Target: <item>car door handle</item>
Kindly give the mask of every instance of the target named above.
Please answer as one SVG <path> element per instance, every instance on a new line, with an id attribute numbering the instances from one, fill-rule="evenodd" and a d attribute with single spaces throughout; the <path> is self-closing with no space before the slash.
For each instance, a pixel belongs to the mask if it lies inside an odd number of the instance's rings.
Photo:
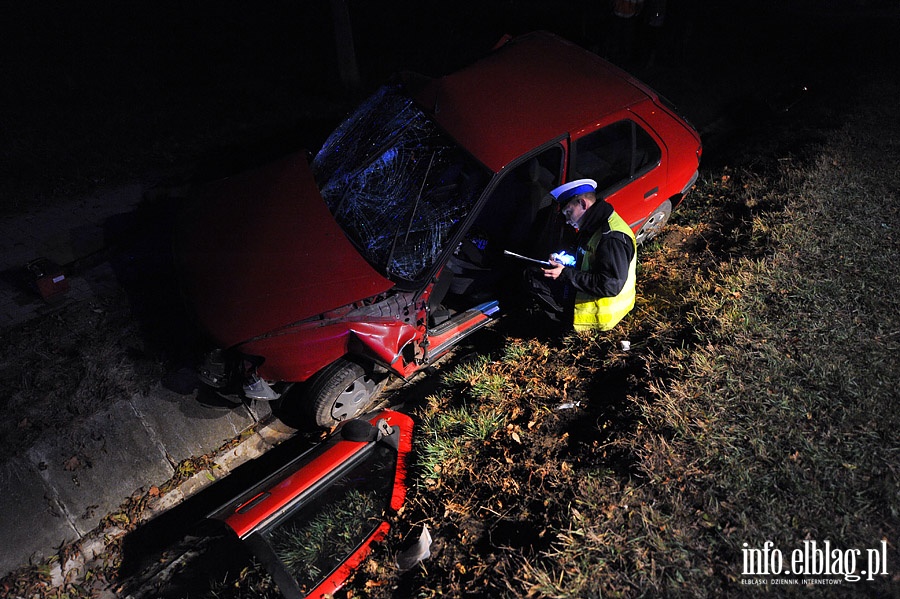
<path id="1" fill-rule="evenodd" d="M 657 194 L 659 187 L 655 187 L 645 193 L 644 195 L 644 199 L 647 199 Z"/>

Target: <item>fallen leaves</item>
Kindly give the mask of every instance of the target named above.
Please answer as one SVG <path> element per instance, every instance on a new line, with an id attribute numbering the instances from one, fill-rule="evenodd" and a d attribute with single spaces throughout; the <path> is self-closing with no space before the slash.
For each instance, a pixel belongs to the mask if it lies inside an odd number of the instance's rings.
<path id="1" fill-rule="evenodd" d="M 82 469 L 86 467 L 90 467 L 90 463 L 80 455 L 74 455 L 69 458 L 63 463 L 63 469 L 66 471 L 71 472 Z"/>

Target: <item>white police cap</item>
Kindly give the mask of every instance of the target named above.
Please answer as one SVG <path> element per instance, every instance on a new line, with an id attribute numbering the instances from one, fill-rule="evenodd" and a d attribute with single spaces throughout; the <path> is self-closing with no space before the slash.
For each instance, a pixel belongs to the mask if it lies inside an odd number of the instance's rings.
<path id="1" fill-rule="evenodd" d="M 557 201 L 561 203 L 566 203 L 572 198 L 581 194 L 595 191 L 597 186 L 596 180 L 588 179 L 581 179 L 572 181 L 559 186 L 550 192 Z"/>

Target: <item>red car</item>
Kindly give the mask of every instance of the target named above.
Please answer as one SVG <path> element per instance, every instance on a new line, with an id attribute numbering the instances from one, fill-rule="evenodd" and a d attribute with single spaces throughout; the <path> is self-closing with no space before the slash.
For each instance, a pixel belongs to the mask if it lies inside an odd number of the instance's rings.
<path id="1" fill-rule="evenodd" d="M 310 164 L 303 153 L 210 185 L 184 213 L 176 240 L 176 256 L 188 302 L 216 346 L 200 370 L 203 383 L 252 399 L 265 400 L 301 396 L 318 426 L 329 427 L 368 408 L 389 375 L 405 378 L 434 362 L 464 337 L 493 321 L 515 302 L 522 263 L 503 254 L 505 249 L 542 258 L 569 242 L 548 191 L 569 179 L 593 178 L 600 192 L 633 228 L 640 243 L 655 236 L 696 180 L 702 149 L 698 133 L 650 88 L 588 51 L 548 33 L 534 33 L 503 41 L 488 56 L 453 74 L 435 79 L 409 75 L 379 89 L 331 134 Z"/>

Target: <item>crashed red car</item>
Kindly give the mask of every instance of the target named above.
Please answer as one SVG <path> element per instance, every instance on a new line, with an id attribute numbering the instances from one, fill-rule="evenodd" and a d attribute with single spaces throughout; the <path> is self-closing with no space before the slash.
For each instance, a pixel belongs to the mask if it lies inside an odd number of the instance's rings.
<path id="1" fill-rule="evenodd" d="M 515 302 L 521 264 L 503 254 L 504 249 L 544 258 L 569 242 L 548 191 L 566 181 L 587 177 L 598 181 L 598 190 L 633 228 L 640 243 L 655 236 L 696 180 L 702 148 L 697 132 L 651 89 L 589 51 L 542 31 L 507 40 L 482 59 L 456 73 L 438 78 L 407 76 L 378 90 L 332 133 L 310 164 L 303 153 L 213 184 L 184 213 L 175 245 L 185 293 L 198 319 L 217 347 L 200 370 L 203 383 L 253 399 L 272 400 L 284 396 L 292 384 L 318 425 L 328 427 L 368 408 L 388 376 L 407 377 L 437 360 L 463 338 L 493 321 Z"/>

